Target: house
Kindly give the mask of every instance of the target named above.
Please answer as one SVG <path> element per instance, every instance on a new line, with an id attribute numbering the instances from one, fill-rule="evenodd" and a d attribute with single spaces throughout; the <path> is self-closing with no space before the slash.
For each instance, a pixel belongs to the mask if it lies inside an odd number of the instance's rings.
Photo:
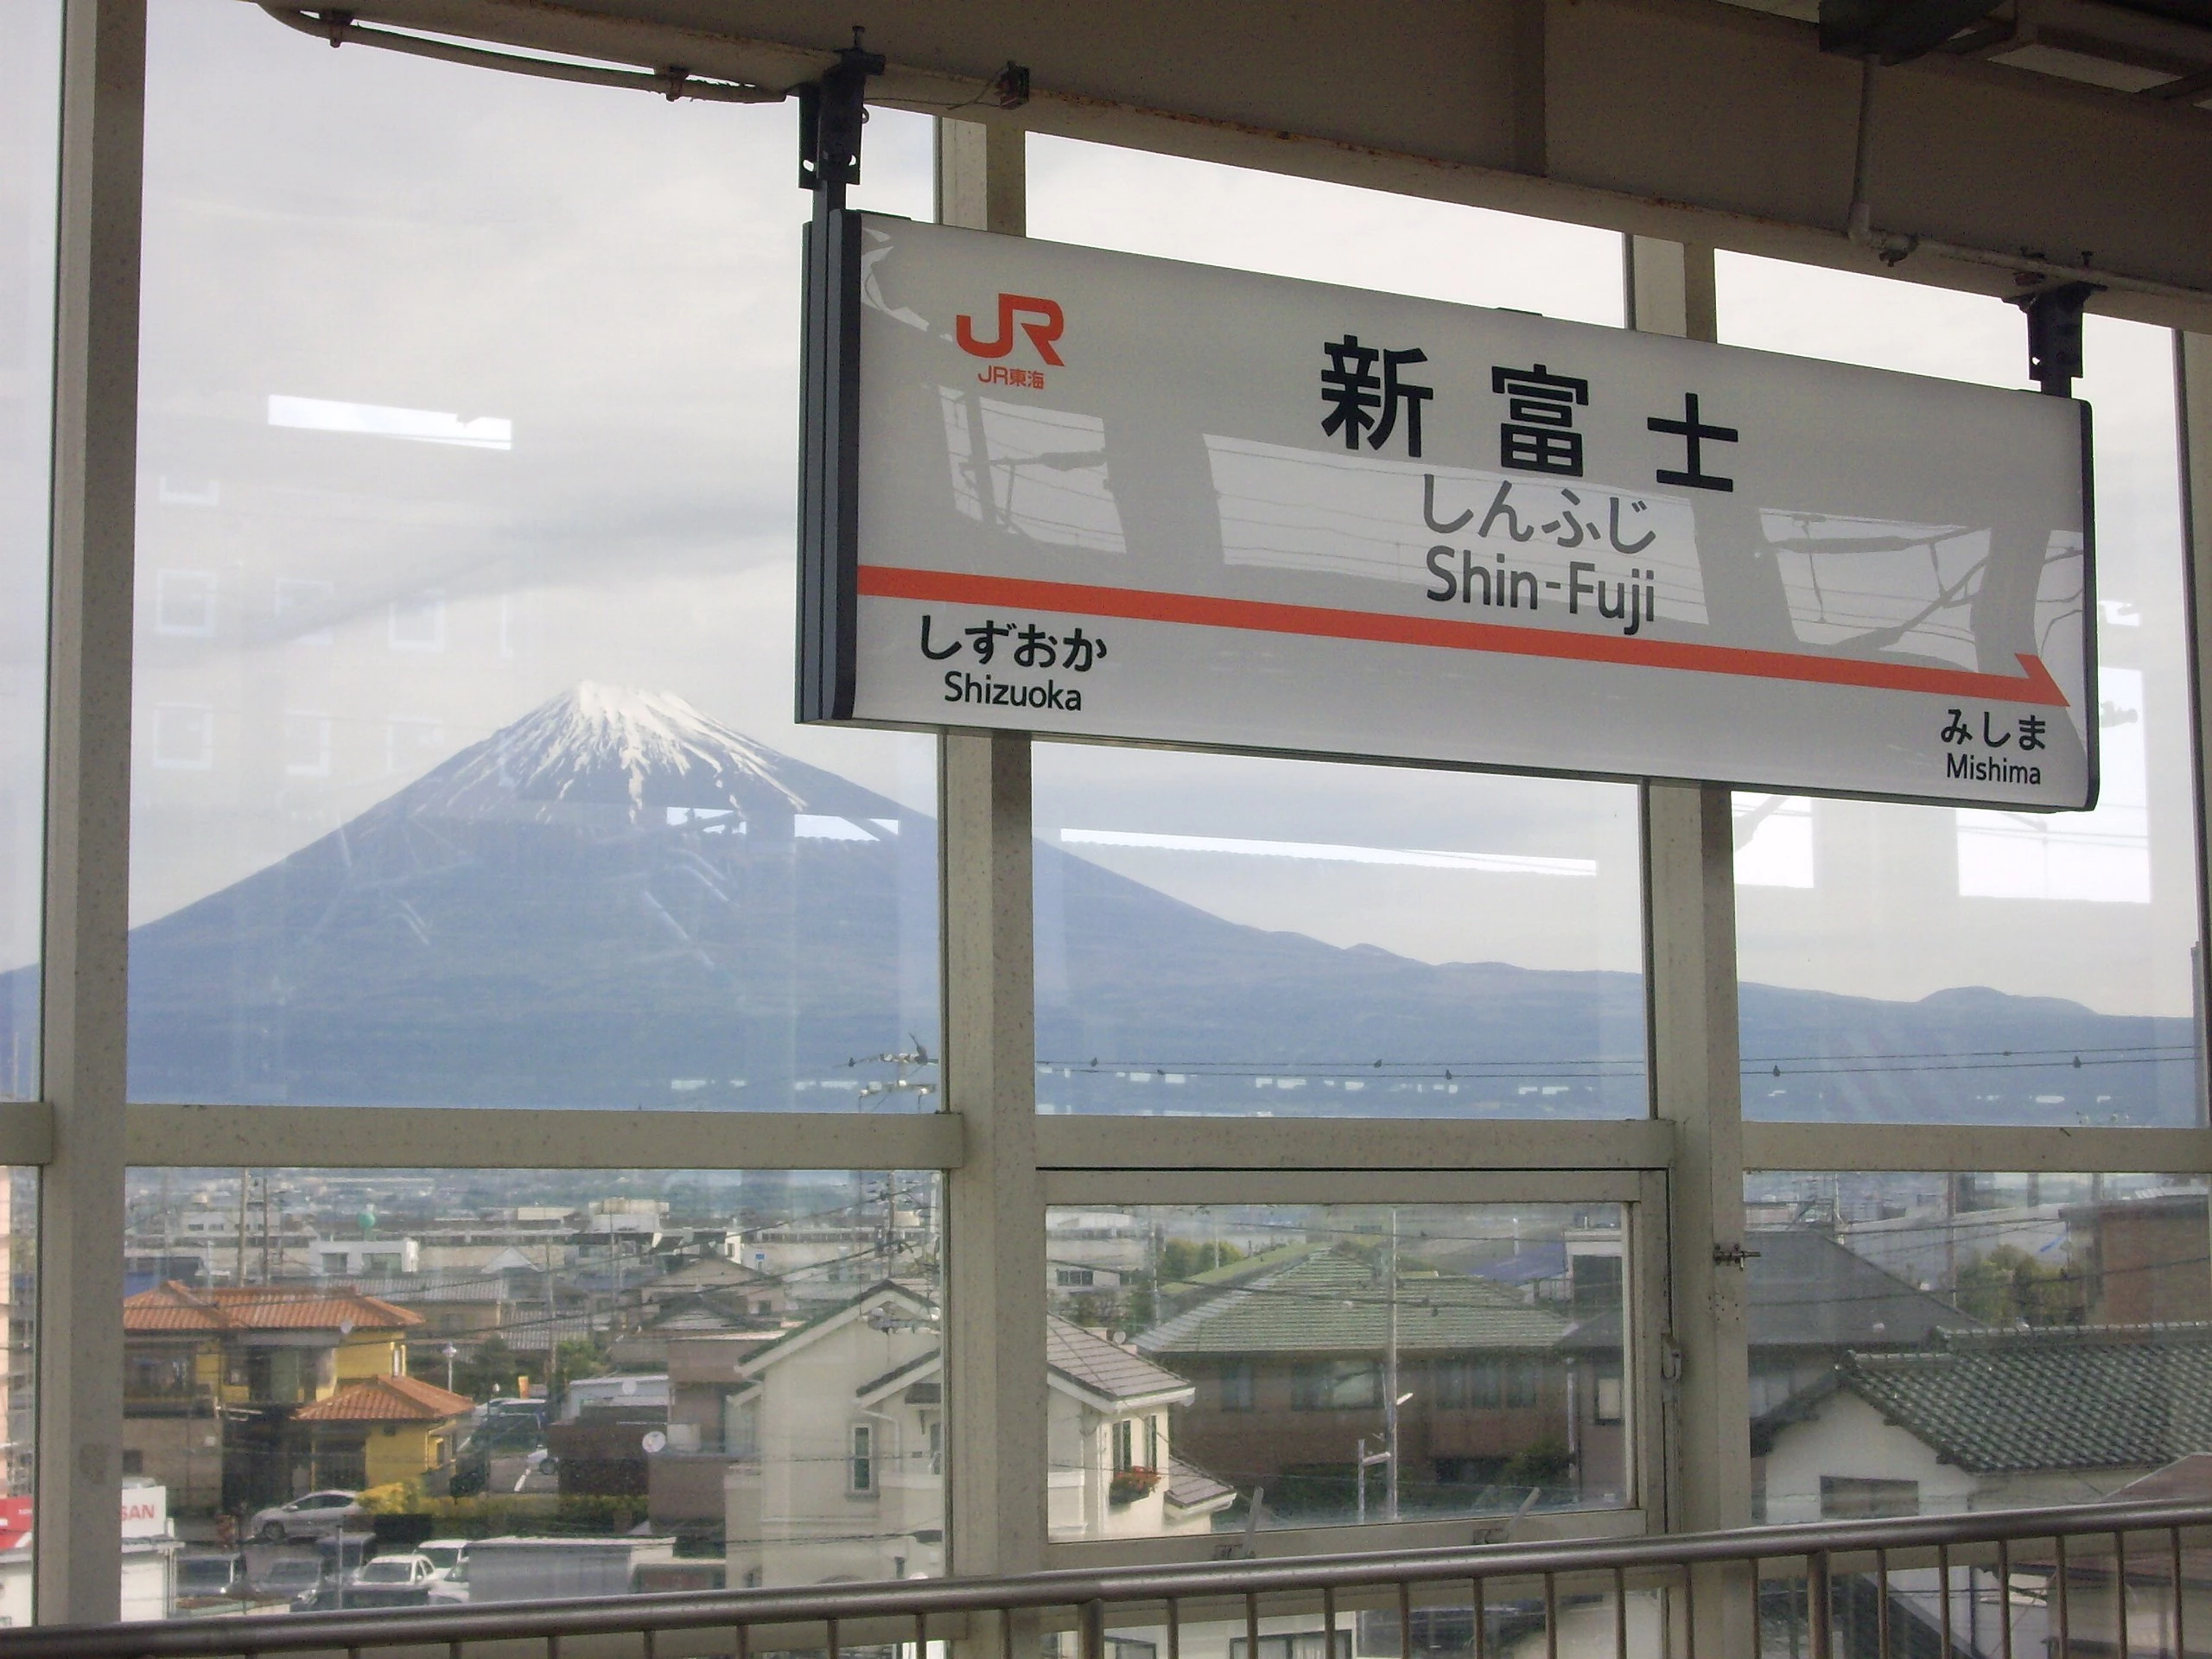
<path id="1" fill-rule="evenodd" d="M 2212 1239 L 2206 1194 L 2202 1191 L 2155 1192 L 2067 1206 L 2063 1211 L 2074 1260 L 2083 1278 L 2088 1294 L 2087 1322 L 2100 1324 L 2188 1323 L 2212 1319 L 2212 1275 L 2201 1269 Z M 2177 1271 L 2194 1263 L 2197 1271 Z"/>
<path id="2" fill-rule="evenodd" d="M 1507 1287 L 1478 1277 L 1403 1266 L 1391 1286 L 1365 1256 L 1343 1247 L 1302 1252 L 1289 1264 L 1242 1281 L 1140 1334 L 1138 1351 L 1192 1380 L 1195 1398 L 1180 1422 L 1184 1452 L 1238 1488 L 1265 1487 L 1268 1506 L 1287 1518 L 1348 1517 L 1356 1504 L 1361 1452 L 1380 1450 L 1394 1302 L 1399 1386 L 1420 1404 L 1402 1421 L 1402 1485 L 1409 1508 L 1465 1507 L 1501 1478 L 1516 1455 L 1541 1446 L 1564 1460 L 1571 1438 L 1568 1379 L 1574 1360 L 1560 1348 L 1573 1322 Z"/>
<path id="3" fill-rule="evenodd" d="M 474 1402 L 467 1397 L 407 1376 L 379 1376 L 350 1384 L 293 1414 L 293 1426 L 307 1430 L 311 1486 L 358 1489 L 411 1479 L 449 1465 Z"/>
<path id="4" fill-rule="evenodd" d="M 1212 1530 L 1214 1520 L 1235 1502 L 1236 1490 L 1175 1451 L 1173 1414 L 1191 1405 L 1197 1391 L 1184 1376 L 1063 1319 L 1047 1317 L 1046 1354 L 1048 1389 L 1048 1529 L 1054 1541 L 1171 1535 Z"/>
<path id="5" fill-rule="evenodd" d="M 920 1292 L 884 1281 L 831 1305 L 740 1362 L 726 1408 L 723 1454 L 727 1583 L 733 1588 L 942 1573 L 944 1569 L 942 1393 L 938 1308 Z"/>
<path id="6" fill-rule="evenodd" d="M 919 1291 L 884 1281 L 739 1357 L 725 1357 L 711 1387 L 721 1395 L 727 1578 L 731 1587 L 934 1574 L 944 1571 L 944 1399 L 938 1307 Z M 1187 1379 L 1060 1319 L 1048 1318 L 1044 1366 L 1047 1389 L 1052 1535 L 1062 1539 L 1210 1530 L 1234 1491 L 1176 1457 L 1169 1417 L 1192 1397 Z M 656 1482 L 669 1454 L 654 1457 Z"/>
<path id="7" fill-rule="evenodd" d="M 1816 1228 L 1757 1230 L 1746 1235 L 1750 1333 L 1751 1413 L 1755 1424 L 1782 1408 L 1796 1393 L 1824 1384 L 1845 1351 L 1867 1353 L 1923 1348 L 1942 1332 L 1979 1329 L 1980 1322 Z M 1755 1435 L 1754 1458 L 1764 1455 Z"/>
<path id="8" fill-rule="evenodd" d="M 162 1484 L 176 1513 L 235 1511 L 285 1499 L 315 1487 L 310 1430 L 293 1422 L 297 1412 L 355 1382 L 406 1375 L 408 1338 L 425 1323 L 419 1313 L 344 1285 L 192 1287 L 172 1282 L 125 1299 L 124 1471 Z"/>
<path id="9" fill-rule="evenodd" d="M 1758 1427 L 1766 1444 L 1766 1519 L 1775 1522 L 2097 1501 L 2180 1457 L 2212 1447 L 2212 1325 L 2198 1324 L 1940 1332 L 1926 1352 L 1850 1353 L 1824 1384 L 1801 1393 Z"/>

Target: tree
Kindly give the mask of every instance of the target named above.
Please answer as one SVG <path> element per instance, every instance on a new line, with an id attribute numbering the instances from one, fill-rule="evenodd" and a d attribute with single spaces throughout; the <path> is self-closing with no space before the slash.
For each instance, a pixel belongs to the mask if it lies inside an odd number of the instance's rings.
<path id="1" fill-rule="evenodd" d="M 1245 1251 L 1226 1242 L 1169 1238 L 1161 1247 L 1158 1271 L 1160 1281 L 1169 1284 L 1186 1281 L 1217 1267 L 1228 1265 L 1245 1259 Z"/>
<path id="2" fill-rule="evenodd" d="M 2078 1287 L 2065 1268 L 2045 1262 L 2014 1245 L 1999 1245 L 1960 1272 L 1955 1298 L 1961 1310 L 1990 1324 L 2003 1326 L 2053 1326 L 2080 1323 L 2082 1313 Z"/>

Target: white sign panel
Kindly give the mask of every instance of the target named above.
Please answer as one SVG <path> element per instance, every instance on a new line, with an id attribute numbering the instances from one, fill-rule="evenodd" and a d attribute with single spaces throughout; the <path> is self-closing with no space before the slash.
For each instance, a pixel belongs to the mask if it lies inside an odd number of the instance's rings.
<path id="1" fill-rule="evenodd" d="M 1682 340 L 854 214 L 810 231 L 801 716 L 906 726 L 1010 727 L 1046 734 L 1605 776 L 1709 779 L 1758 788 L 2057 809 L 2091 805 L 2095 788 L 2086 408 L 2082 404 Z"/>

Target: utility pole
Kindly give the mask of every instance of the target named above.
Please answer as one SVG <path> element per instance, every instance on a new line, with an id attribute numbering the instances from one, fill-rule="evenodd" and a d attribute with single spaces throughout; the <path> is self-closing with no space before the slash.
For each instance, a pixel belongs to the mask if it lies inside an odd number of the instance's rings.
<path id="1" fill-rule="evenodd" d="M 234 1284 L 242 1287 L 246 1281 L 251 1170 L 242 1168 L 239 1173 L 239 1188 L 235 1259 Z"/>
<path id="2" fill-rule="evenodd" d="M 261 1272 L 262 1282 L 265 1284 L 273 1282 L 271 1255 L 272 1238 L 271 1213 L 272 1193 L 270 1175 L 264 1171 L 262 1180 L 261 1205 L 263 1228 Z"/>
<path id="3" fill-rule="evenodd" d="M 1400 1518 L 1399 1324 L 1398 1295 L 1398 1218 L 1395 1207 L 1390 1213 L 1390 1238 L 1388 1262 L 1388 1341 L 1386 1377 L 1387 1487 L 1386 1485 L 1386 1520 L 1395 1524 Z"/>

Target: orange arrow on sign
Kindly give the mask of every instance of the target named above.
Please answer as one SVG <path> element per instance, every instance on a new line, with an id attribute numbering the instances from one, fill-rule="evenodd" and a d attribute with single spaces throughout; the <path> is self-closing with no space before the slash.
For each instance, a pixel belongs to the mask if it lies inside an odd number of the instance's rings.
<path id="1" fill-rule="evenodd" d="M 863 596 L 1008 607 L 1296 635 L 1557 658 L 1766 679 L 1853 686 L 2057 708 L 2068 706 L 2065 696 L 2037 655 L 2018 654 L 2021 677 L 1920 664 L 1514 626 L 1466 620 L 1404 616 L 1267 601 L 865 564 L 858 570 L 858 590 Z"/>

